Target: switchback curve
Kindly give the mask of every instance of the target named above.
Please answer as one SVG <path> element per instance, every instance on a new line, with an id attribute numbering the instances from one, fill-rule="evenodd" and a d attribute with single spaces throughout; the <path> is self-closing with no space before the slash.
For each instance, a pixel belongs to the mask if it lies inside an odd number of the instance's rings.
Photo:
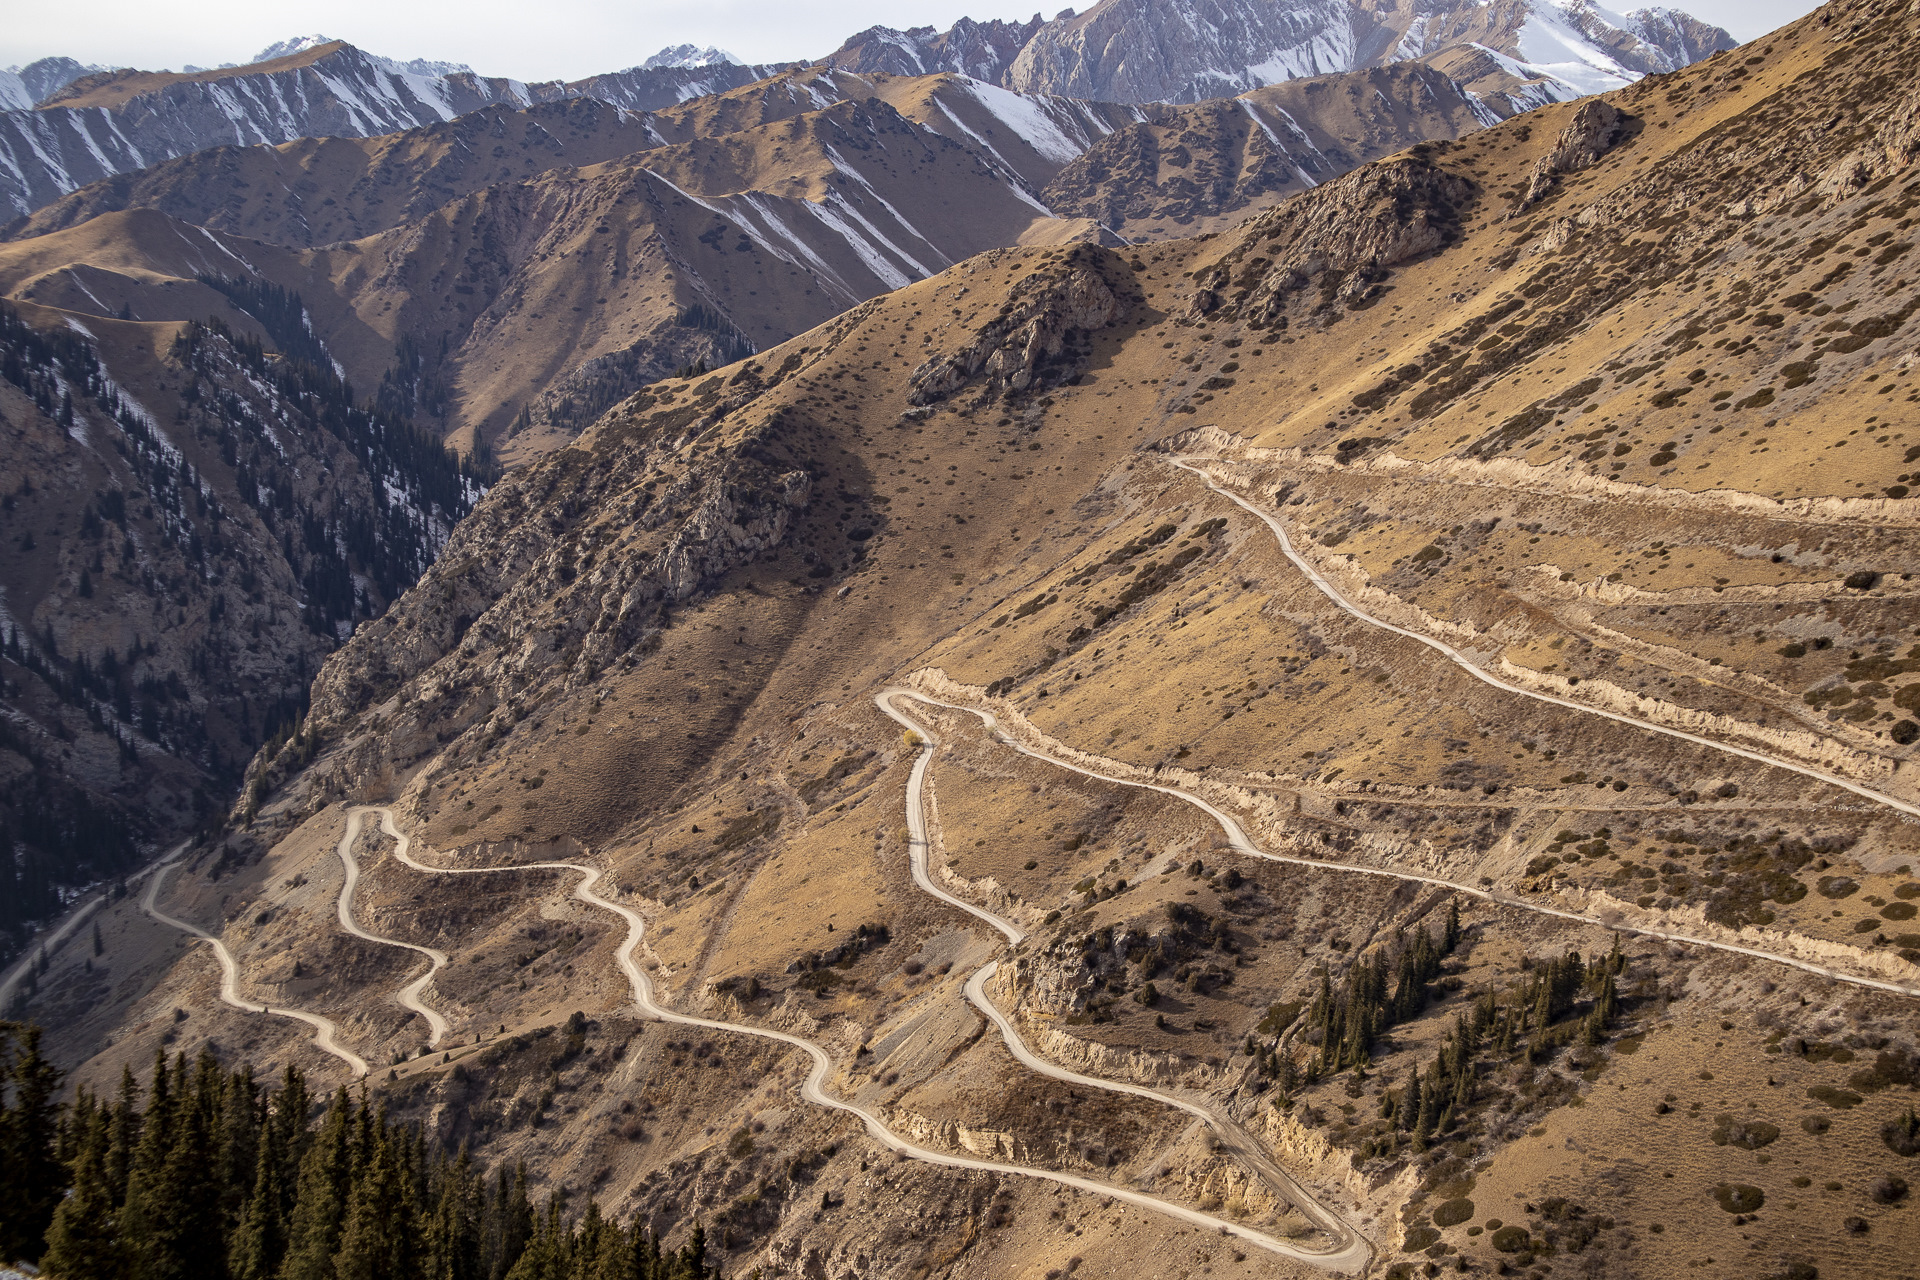
<path id="1" fill-rule="evenodd" d="M 447 954 L 439 949 L 376 935 L 360 927 L 352 916 L 352 903 L 362 869 L 351 848 L 356 836 L 365 826 L 366 811 L 349 811 L 343 835 L 337 847 L 337 853 L 343 865 L 345 876 L 337 902 L 337 913 L 341 926 L 349 933 L 366 941 L 412 951 L 427 957 L 431 963 L 427 972 L 401 989 L 395 998 L 402 1006 L 423 1017 L 429 1027 L 428 1047 L 438 1047 L 449 1029 L 448 1019 L 422 1001 L 422 994 L 440 970 L 450 962 Z"/>
<path id="2" fill-rule="evenodd" d="M 315 1028 L 313 1042 L 318 1048 L 344 1061 L 358 1078 L 368 1074 L 368 1065 L 364 1059 L 337 1043 L 338 1025 L 322 1015 L 298 1009 L 274 1008 L 245 999 L 238 991 L 238 964 L 222 940 L 196 926 L 162 912 L 156 905 L 157 896 L 168 872 L 173 869 L 185 845 L 154 869 L 141 903 L 143 911 L 158 922 L 187 933 L 212 947 L 222 971 L 221 1000 L 245 1012 L 262 1013 L 301 1021 Z"/>
<path id="3" fill-rule="evenodd" d="M 1434 876 L 1388 868 L 1364 866 L 1269 852 L 1255 845 L 1235 819 L 1205 799 L 1170 785 L 1118 777 L 1054 757 L 1017 741 L 1004 731 L 992 711 L 937 699 L 913 689 L 892 686 L 878 697 L 904 696 L 923 703 L 977 716 L 998 741 L 1019 753 L 1061 769 L 1112 784 L 1160 792 L 1197 807 L 1218 823 L 1235 853 L 1272 862 L 1429 885 L 1464 894 L 1480 900 L 1624 933 L 1708 948 L 1788 966 L 1835 981 L 1911 997 L 1920 997 L 1920 988 L 1848 973 L 1758 948 L 1644 926 L 1609 921 L 1595 916 L 1530 901 L 1507 893 Z"/>

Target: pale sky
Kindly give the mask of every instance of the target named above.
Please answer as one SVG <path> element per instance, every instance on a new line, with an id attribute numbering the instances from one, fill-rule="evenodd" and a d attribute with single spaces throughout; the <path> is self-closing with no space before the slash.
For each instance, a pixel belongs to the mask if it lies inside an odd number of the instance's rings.
<path id="1" fill-rule="evenodd" d="M 15 1 L 0 28 L 0 67 L 57 54 L 106 65 L 158 69 L 245 61 L 265 46 L 296 35 L 322 33 L 393 58 L 422 57 L 467 63 L 480 73 L 530 80 L 573 79 L 632 66 L 668 44 L 718 45 L 748 62 L 780 62 L 816 58 L 830 52 L 847 36 L 872 25 L 948 27 L 958 17 L 1023 19 L 1033 14 L 1032 0 L 844 0 L 831 4 L 773 0 L 376 0 L 112 0 L 62 0 L 58 3 Z M 1740 39 L 1751 39 L 1816 7 L 1807 0 L 1681 0 L 1676 6 L 1726 28 Z"/>

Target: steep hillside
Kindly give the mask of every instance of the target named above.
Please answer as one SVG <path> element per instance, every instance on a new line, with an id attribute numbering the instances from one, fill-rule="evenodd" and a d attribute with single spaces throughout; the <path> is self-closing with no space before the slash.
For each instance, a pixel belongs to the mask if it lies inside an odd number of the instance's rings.
<path id="1" fill-rule="evenodd" d="M 1136 247 L 1013 247 L 982 254 L 721 371 L 653 386 L 488 493 L 420 584 L 323 666 L 297 748 L 255 762 L 259 810 L 168 882 L 161 910 L 218 934 L 242 976 L 232 998 L 329 1021 L 402 1116 L 651 1221 L 677 1241 L 696 1205 L 734 1270 L 1103 1274 L 1157 1256 L 1259 1275 L 1529 1266 L 1607 1275 L 1876 1275 L 1920 1246 L 1907 1198 L 1919 971 L 1915 679 L 1911 314 L 1919 31 L 1906 5 L 1845 0 L 1735 55 L 1364 166 L 1223 233 Z M 209 962 L 127 902 L 103 912 L 103 956 L 55 955 L 31 1009 L 90 1082 L 170 1041 L 347 1073 L 290 1022 L 222 1009 Z"/>
<path id="2" fill-rule="evenodd" d="M 597 164 L 659 143 L 650 118 L 585 98 L 522 109 L 495 105 L 416 129 L 370 137 L 332 136 L 302 138 L 274 145 L 216 146 L 86 185 L 12 223 L 5 238 L 21 239 L 73 227 L 101 215 L 131 208 L 153 208 L 186 222 L 295 248 L 351 240 L 426 216 L 446 202 L 498 183 L 520 180 L 556 167 Z"/>
<path id="3" fill-rule="evenodd" d="M 0 849 L 6 853 L 0 944 L 11 955 L 29 922 L 52 916 L 77 886 L 129 872 L 152 848 L 209 826 L 231 802 L 248 756 L 301 715 L 312 673 L 357 624 L 383 611 L 430 563 L 479 490 L 433 439 L 351 405 L 349 390 L 330 374 L 266 358 L 257 343 L 216 327 L 79 319 L 32 305 L 0 312 L 0 410 L 9 476 L 0 549 L 0 669 L 6 712 L 0 735 Z M 279 321 L 263 298 L 246 302 Z"/>

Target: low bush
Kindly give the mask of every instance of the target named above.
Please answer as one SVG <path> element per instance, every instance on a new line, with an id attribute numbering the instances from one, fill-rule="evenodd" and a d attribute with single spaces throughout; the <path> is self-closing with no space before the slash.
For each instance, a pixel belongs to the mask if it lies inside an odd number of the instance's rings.
<path id="1" fill-rule="evenodd" d="M 1443 1203 L 1434 1210 L 1432 1216 L 1435 1225 L 1441 1227 L 1449 1227 L 1469 1221 L 1474 1215 L 1475 1208 L 1471 1200 L 1464 1198 L 1456 1198 Z"/>
<path id="2" fill-rule="evenodd" d="M 1721 1114 L 1716 1117 L 1716 1127 L 1709 1136 L 1715 1145 L 1724 1146 L 1730 1145 L 1749 1150 L 1757 1150 L 1770 1144 L 1778 1139 L 1780 1132 L 1776 1126 L 1760 1121 L 1737 1122 L 1731 1114 Z"/>
<path id="3" fill-rule="evenodd" d="M 1868 1195 L 1876 1204 L 1889 1205 L 1899 1202 L 1909 1194 L 1908 1182 L 1896 1175 L 1883 1175 L 1869 1184 Z"/>
<path id="4" fill-rule="evenodd" d="M 1828 1085 L 1810 1086 L 1806 1092 L 1808 1097 L 1820 1101 L 1833 1108 L 1845 1110 L 1858 1105 L 1862 1100 L 1861 1095 L 1847 1090 Z"/>
<path id="5" fill-rule="evenodd" d="M 1910 1159 L 1920 1154 L 1920 1117 L 1911 1106 L 1904 1115 L 1886 1123 L 1880 1128 L 1880 1135 L 1884 1144 L 1896 1154 Z"/>
<path id="6" fill-rule="evenodd" d="M 1493 1233 L 1491 1243 L 1496 1250 L 1505 1253 L 1517 1253 L 1528 1248 L 1532 1239 L 1525 1227 L 1515 1224 L 1503 1227 Z"/>
<path id="7" fill-rule="evenodd" d="M 1732 1214 L 1746 1214 L 1755 1212 L 1762 1207 L 1765 1201 L 1764 1193 L 1760 1188 L 1746 1184 L 1736 1184 L 1720 1183 L 1713 1189 L 1713 1194 L 1722 1211 Z"/>

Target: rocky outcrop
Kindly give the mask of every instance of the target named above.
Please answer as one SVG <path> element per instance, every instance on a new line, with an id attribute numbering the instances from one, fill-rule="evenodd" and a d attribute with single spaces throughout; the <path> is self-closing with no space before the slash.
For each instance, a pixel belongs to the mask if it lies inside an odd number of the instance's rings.
<path id="1" fill-rule="evenodd" d="M 1237 251 L 1196 279 L 1198 287 L 1188 310 L 1195 319 L 1225 308 L 1259 326 L 1281 321 L 1295 295 L 1316 284 L 1322 300 L 1359 303 L 1389 268 L 1440 248 L 1458 235 L 1462 213 L 1475 197 L 1476 186 L 1471 180 L 1430 163 L 1433 149 L 1423 145 L 1406 154 L 1356 171 L 1249 223 Z"/>
<path id="2" fill-rule="evenodd" d="M 1534 166 L 1525 189 L 1514 204 L 1513 213 L 1517 214 L 1542 200 L 1558 183 L 1561 175 L 1585 169 L 1594 163 L 1614 145 L 1621 135 L 1626 118 L 1618 108 L 1603 100 L 1591 99 L 1582 104 L 1548 151 Z"/>
<path id="3" fill-rule="evenodd" d="M 999 316 L 982 328 L 958 350 L 923 363 L 910 374 L 908 401 L 923 406 L 947 400 L 963 389 L 978 382 L 982 399 L 1070 381 L 1084 369 L 1088 336 L 1094 330 L 1118 324 L 1130 315 L 1139 296 L 1130 271 L 1113 250 L 1082 243 L 1052 259 L 1047 265 L 1015 285 Z"/>
<path id="4" fill-rule="evenodd" d="M 668 611 L 718 578 L 778 546 L 812 493 L 810 473 L 792 461 L 778 415 L 720 441 L 715 430 L 728 415 L 751 404 L 767 385 L 749 365 L 725 386 L 714 376 L 675 408 L 661 408 L 649 392 L 609 415 L 582 442 L 508 475 L 455 531 L 442 557 L 416 588 L 382 618 L 363 626 L 315 679 L 305 741 L 340 744 L 311 770 L 295 813 L 384 782 L 420 754 L 469 731 L 488 741 L 510 732 L 531 703 L 590 681 L 617 661 L 637 655 L 668 621 Z M 311 746 L 255 761 L 255 790 L 268 792 L 303 764 Z M 357 734 L 363 717 L 380 733 Z M 590 518 L 592 512 L 618 512 L 613 520 Z"/>

